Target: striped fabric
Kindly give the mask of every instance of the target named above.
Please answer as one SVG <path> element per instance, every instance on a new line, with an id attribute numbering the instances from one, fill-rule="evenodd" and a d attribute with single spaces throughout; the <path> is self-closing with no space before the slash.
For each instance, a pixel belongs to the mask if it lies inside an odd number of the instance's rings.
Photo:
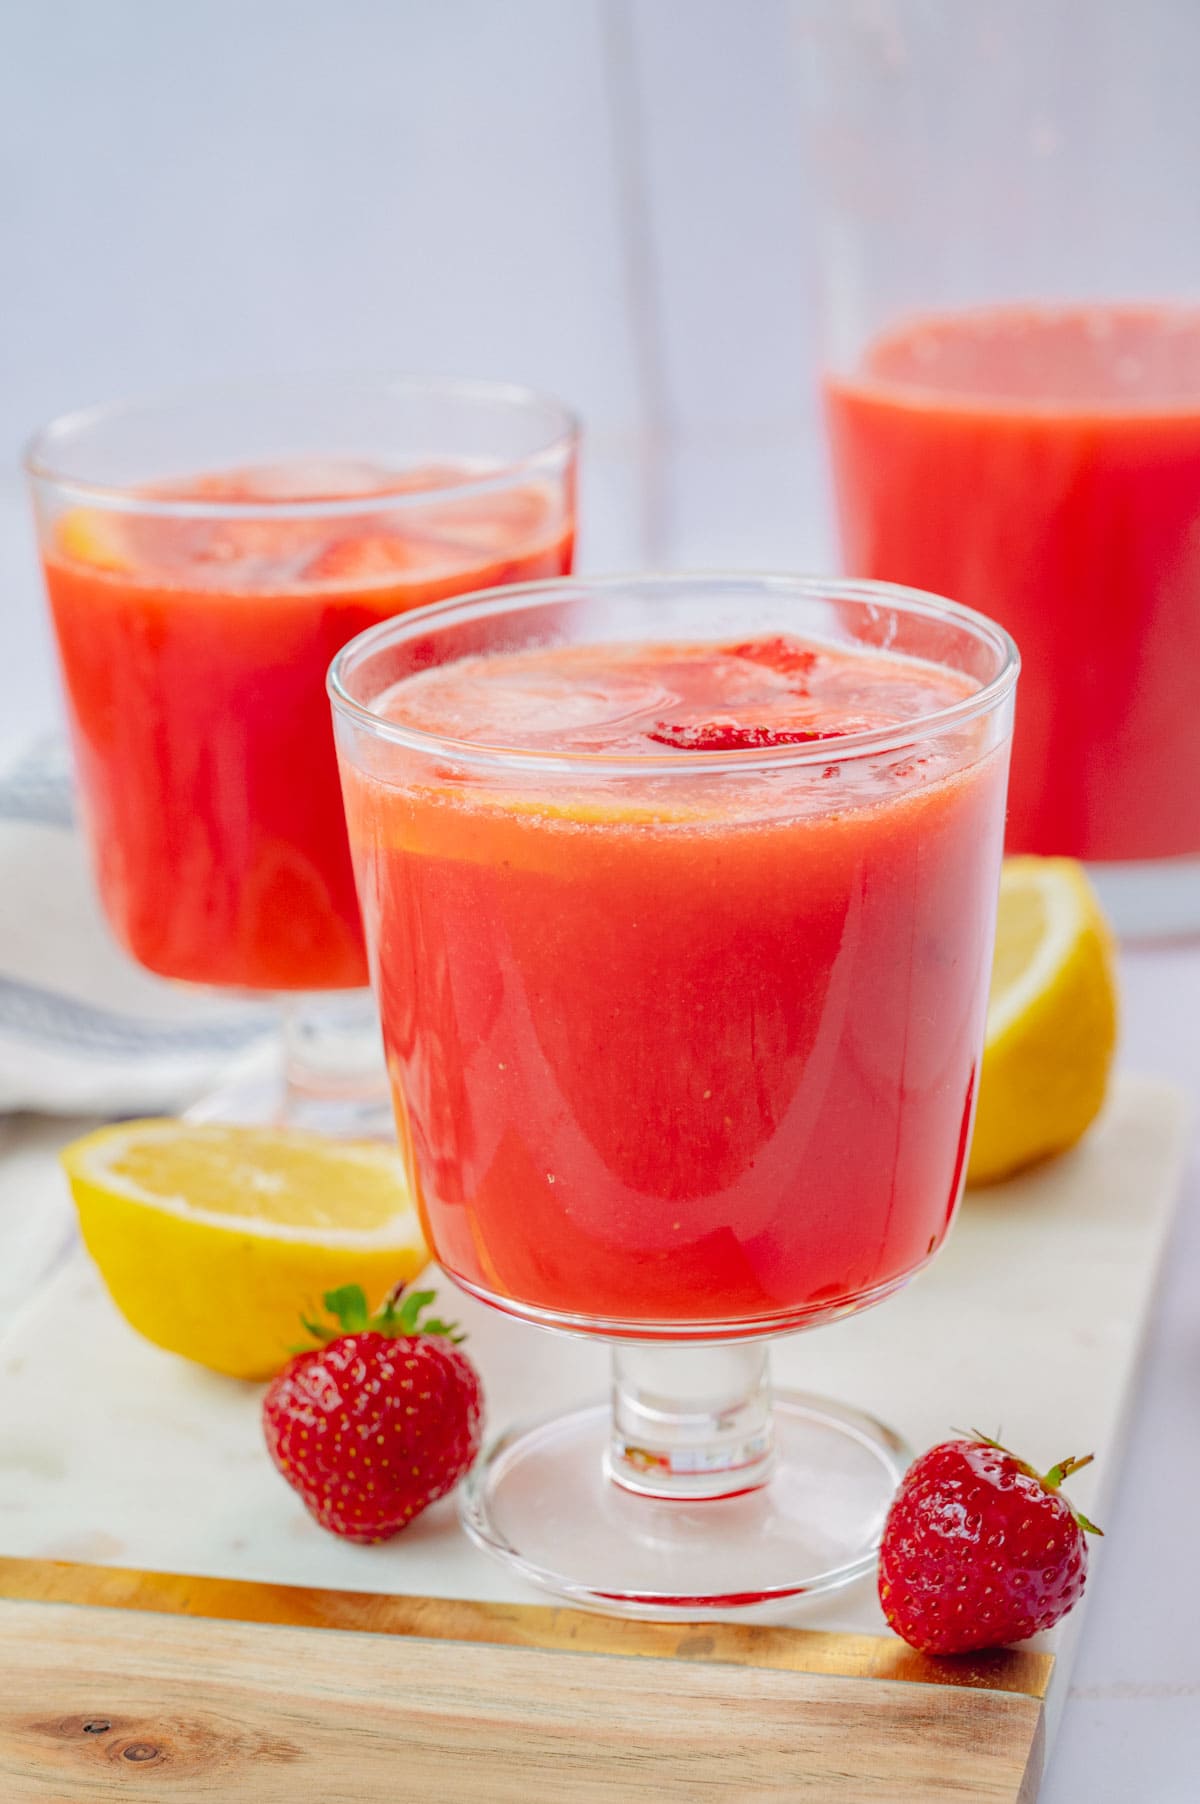
<path id="1" fill-rule="evenodd" d="M 74 824 L 69 759 L 61 740 L 28 747 L 0 767 L 0 1110 L 32 1110 L 55 1114 L 124 1114 L 170 1110 L 185 1104 L 209 1084 L 232 1059 L 276 1026 L 273 1009 L 207 996 L 157 980 L 133 965 L 109 938 L 95 898 L 82 839 Z"/>

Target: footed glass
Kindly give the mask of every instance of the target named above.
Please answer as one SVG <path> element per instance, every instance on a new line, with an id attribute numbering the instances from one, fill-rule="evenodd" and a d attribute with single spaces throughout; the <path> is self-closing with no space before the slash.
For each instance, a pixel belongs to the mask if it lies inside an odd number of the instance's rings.
<path id="1" fill-rule="evenodd" d="M 401 1140 L 431 1246 L 446 1272 L 468 1292 L 523 1321 L 612 1342 L 612 1397 L 501 1432 L 464 1485 L 462 1513 L 471 1536 L 535 1582 L 579 1603 L 651 1616 L 771 1612 L 867 1571 L 906 1452 L 897 1434 L 857 1409 L 770 1386 L 769 1337 L 831 1322 L 888 1296 L 937 1253 L 961 1194 L 986 1006 L 1017 657 L 1004 631 L 948 601 L 887 585 L 780 577 L 706 575 L 539 583 L 450 602 L 367 631 L 336 658 L 329 680 L 349 829 Z"/>
<path id="2" fill-rule="evenodd" d="M 116 939 L 142 967 L 171 980 L 281 999 L 286 1032 L 273 1058 L 250 1059 L 192 1113 L 253 1121 L 276 1118 L 337 1132 L 388 1131 L 387 1096 L 323 684 L 331 656 L 367 625 L 460 592 L 569 571 L 573 552 L 576 423 L 559 404 L 507 385 L 378 378 L 312 377 L 253 381 L 65 416 L 37 435 L 27 460 L 72 736 L 80 797 L 101 902 Z"/>

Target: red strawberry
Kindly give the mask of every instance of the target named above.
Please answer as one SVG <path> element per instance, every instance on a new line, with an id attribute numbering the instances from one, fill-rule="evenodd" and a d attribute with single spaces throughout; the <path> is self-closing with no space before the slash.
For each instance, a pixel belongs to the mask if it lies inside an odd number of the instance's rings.
<path id="1" fill-rule="evenodd" d="M 727 718 L 716 718 L 711 720 L 682 724 L 658 722 L 648 735 L 651 740 L 682 751 L 722 752 L 778 748 L 840 736 L 846 729 L 842 727 L 824 730 L 740 724 Z"/>
<path id="2" fill-rule="evenodd" d="M 1063 1460 L 1042 1477 L 996 1442 L 979 1436 L 942 1443 L 919 1457 L 907 1471 L 889 1511 L 882 1538 L 878 1580 L 880 1601 L 889 1624 L 911 1645 L 924 1653 L 945 1654 L 1005 1646 L 1051 1626 L 1069 1611 L 1083 1594 L 1087 1563 L 1086 1533 L 1100 1533 L 1058 1490 L 1065 1477 L 1090 1463 L 1092 1456 Z"/>
<path id="3" fill-rule="evenodd" d="M 343 1331 L 305 1320 L 305 1326 L 321 1344 L 294 1357 L 270 1384 L 263 1402 L 263 1429 L 272 1460 L 320 1525 L 345 1539 L 366 1543 L 388 1540 L 457 1483 L 472 1463 L 479 1447 L 482 1421 L 481 1386 L 474 1366 L 458 1348 L 453 1324 L 418 1317 L 435 1296 L 432 1291 L 411 1293 L 398 1308 L 398 1292 L 371 1318 L 363 1291 L 355 1284 L 327 1293 L 323 1301 Z"/>
<path id="4" fill-rule="evenodd" d="M 426 568 L 438 560 L 437 548 L 384 531 L 351 533 L 332 539 L 320 548 L 305 566 L 304 575 L 307 580 L 324 582 L 365 583 L 378 579 L 397 578 L 412 570 Z"/>
<path id="5" fill-rule="evenodd" d="M 767 667 L 781 675 L 800 678 L 810 673 L 817 662 L 817 653 L 784 636 L 764 637 L 726 647 L 730 655 Z M 801 682 L 793 685 L 798 694 L 808 693 Z"/>

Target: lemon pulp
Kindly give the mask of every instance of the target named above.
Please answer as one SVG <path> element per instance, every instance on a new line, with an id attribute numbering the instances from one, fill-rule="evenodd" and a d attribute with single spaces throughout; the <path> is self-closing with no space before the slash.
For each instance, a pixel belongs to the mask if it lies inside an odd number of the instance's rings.
<path id="1" fill-rule="evenodd" d="M 293 1130 L 151 1120 L 105 1128 L 70 1145 L 62 1155 L 85 1241 L 117 1306 L 134 1328 L 155 1343 L 220 1372 L 260 1379 L 277 1371 L 302 1335 L 300 1316 L 318 1309 L 322 1292 L 348 1282 L 360 1282 L 374 1308 L 395 1284 L 409 1281 L 429 1259 L 398 1152 L 381 1144 L 340 1142 Z"/>
<path id="2" fill-rule="evenodd" d="M 992 1182 L 1076 1143 L 1098 1114 L 1107 1092 L 1117 1034 L 1117 991 L 1113 937 L 1082 866 L 1066 858 L 1013 857 L 1005 861 L 1001 880 L 996 939 L 976 1121 L 968 1168 L 968 1183 Z"/>

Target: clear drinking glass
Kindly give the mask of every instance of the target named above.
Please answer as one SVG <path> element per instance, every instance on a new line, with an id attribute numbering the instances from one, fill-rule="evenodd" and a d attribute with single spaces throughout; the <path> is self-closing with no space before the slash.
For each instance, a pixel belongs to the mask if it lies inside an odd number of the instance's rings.
<path id="1" fill-rule="evenodd" d="M 507 385 L 376 378 L 312 378 L 255 381 L 62 417 L 35 437 L 27 461 L 70 721 L 80 794 L 101 901 L 116 938 L 139 964 L 168 979 L 281 998 L 287 1023 L 281 1073 L 224 1088 L 204 1110 L 357 1131 L 386 1109 L 386 1094 L 323 685 L 330 658 L 371 623 L 466 590 L 569 571 L 573 552 L 576 423 L 559 403 Z"/>
<path id="2" fill-rule="evenodd" d="M 1004 631 L 950 602 L 884 585 L 782 577 L 686 576 L 547 582 L 458 600 L 365 632 L 336 658 L 329 678 L 347 814 L 402 1145 L 431 1246 L 446 1272 L 468 1292 L 525 1321 L 613 1342 L 613 1398 L 504 1432 L 465 1483 L 464 1520 L 474 1538 L 544 1587 L 602 1608 L 665 1616 L 766 1608 L 846 1582 L 868 1569 L 905 1450 L 897 1436 L 859 1411 L 769 1387 L 767 1337 L 833 1320 L 888 1296 L 936 1253 L 961 1192 L 987 996 L 1017 656 Z M 737 647 L 736 656 L 804 670 L 807 646 L 847 655 L 868 705 L 872 668 L 920 670 L 952 685 L 953 698 L 892 726 L 754 751 L 564 752 L 555 727 L 659 705 L 554 666 L 564 649 L 640 643 Z M 477 743 L 490 661 L 515 650 L 531 653 L 517 705 L 523 745 Z M 463 738 L 406 724 L 416 674 L 484 654 L 460 673 Z"/>
<path id="3" fill-rule="evenodd" d="M 1134 935 L 1200 931 L 1200 723 L 1192 674 L 1200 662 L 1200 217 L 1191 172 L 1200 153 L 1194 73 L 1200 54 L 1200 9 L 1170 0 L 985 0 L 797 0 L 811 169 L 810 224 L 823 286 L 826 420 L 846 570 L 951 594 L 1003 623 L 1020 644 L 1024 675 L 1012 756 L 1009 849 L 1086 859 L 1120 929 Z"/>

